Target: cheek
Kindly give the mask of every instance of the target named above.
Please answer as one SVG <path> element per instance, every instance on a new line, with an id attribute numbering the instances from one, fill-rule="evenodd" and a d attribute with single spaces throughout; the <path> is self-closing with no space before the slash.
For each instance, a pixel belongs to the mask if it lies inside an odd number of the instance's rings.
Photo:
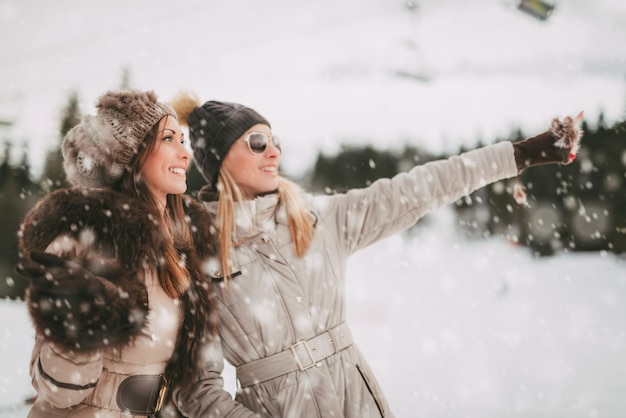
<path id="1" fill-rule="evenodd" d="M 248 167 L 244 166 L 238 168 L 231 172 L 233 176 L 237 183 L 242 184 L 247 184 L 254 181 L 254 172 Z"/>
<path id="2" fill-rule="evenodd" d="M 250 158 L 254 156 L 247 155 L 248 149 L 245 154 L 238 149 L 230 151 L 225 157 L 222 165 L 231 175 L 235 179 L 239 181 L 249 177 L 253 171 L 254 165 Z"/>
<path id="3" fill-rule="evenodd" d="M 223 170 L 229 173 L 233 179 L 237 180 L 240 171 L 237 167 L 237 165 L 229 155 L 227 155 L 222 163 L 220 170 Z"/>
<path id="4" fill-rule="evenodd" d="M 150 179 L 153 177 L 154 165 L 152 160 L 148 160 L 144 165 L 141 171 L 141 175 L 146 179 Z"/>

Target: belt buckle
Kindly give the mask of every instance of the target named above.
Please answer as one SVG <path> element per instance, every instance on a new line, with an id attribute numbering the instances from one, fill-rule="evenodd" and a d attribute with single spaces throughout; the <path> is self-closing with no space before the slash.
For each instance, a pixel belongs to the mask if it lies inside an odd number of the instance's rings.
<path id="1" fill-rule="evenodd" d="M 313 367 L 317 363 L 306 341 L 303 340 L 292 345 L 290 347 L 300 371 L 304 371 Z M 303 345 L 311 361 L 310 364 L 303 365 L 298 354 L 296 350 L 299 345 Z"/>
<path id="2" fill-rule="evenodd" d="M 159 390 L 158 395 L 154 409 L 154 413 L 157 413 L 161 411 L 164 406 L 167 395 L 167 394 L 169 387 L 169 383 L 168 379 L 164 376 L 162 376 L 163 382 Z"/>
<path id="3" fill-rule="evenodd" d="M 119 409 L 125 413 L 129 413 L 133 415 L 149 416 L 153 416 L 164 408 L 166 403 L 169 387 L 169 381 L 163 374 L 158 375 L 131 375 L 126 377 L 119 385 L 117 389 L 116 401 Z"/>

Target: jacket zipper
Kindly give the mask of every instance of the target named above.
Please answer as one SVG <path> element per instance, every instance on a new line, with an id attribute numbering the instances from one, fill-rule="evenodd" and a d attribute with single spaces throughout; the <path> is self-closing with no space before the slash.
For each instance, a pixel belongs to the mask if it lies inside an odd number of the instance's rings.
<path id="1" fill-rule="evenodd" d="M 250 208 L 250 212 L 253 230 L 253 231 L 258 230 L 257 219 L 257 203 L 256 198 L 252 200 L 251 199 Z"/>

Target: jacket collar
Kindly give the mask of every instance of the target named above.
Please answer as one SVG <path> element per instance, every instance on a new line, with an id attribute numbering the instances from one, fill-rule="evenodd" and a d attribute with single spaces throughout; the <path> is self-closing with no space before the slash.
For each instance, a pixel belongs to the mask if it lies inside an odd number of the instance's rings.
<path id="1" fill-rule="evenodd" d="M 286 212 L 283 206 L 278 205 L 279 198 L 277 193 L 273 193 L 267 195 L 259 196 L 251 200 L 235 203 L 235 209 L 236 231 L 235 242 L 256 235 L 263 232 L 273 232 L 278 224 L 283 225 L 288 225 Z M 217 201 L 205 202 L 206 207 L 213 216 L 217 216 Z"/>

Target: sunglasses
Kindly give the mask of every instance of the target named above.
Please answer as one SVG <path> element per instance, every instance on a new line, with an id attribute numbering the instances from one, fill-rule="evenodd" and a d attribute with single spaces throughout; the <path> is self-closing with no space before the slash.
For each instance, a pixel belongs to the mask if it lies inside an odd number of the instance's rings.
<path id="1" fill-rule="evenodd" d="M 274 135 L 268 135 L 264 133 L 258 132 L 250 132 L 244 139 L 250 151 L 254 154 L 263 154 L 266 150 L 269 142 L 271 141 L 274 146 L 281 152 L 281 147 L 279 138 Z"/>

